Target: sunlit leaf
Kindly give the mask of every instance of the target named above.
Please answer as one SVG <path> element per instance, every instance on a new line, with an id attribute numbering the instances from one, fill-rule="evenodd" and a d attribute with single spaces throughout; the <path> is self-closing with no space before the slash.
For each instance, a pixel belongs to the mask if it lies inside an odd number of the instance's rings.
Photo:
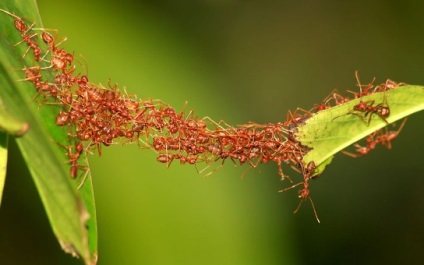
<path id="1" fill-rule="evenodd" d="M 5 132 L 0 132 L 0 204 L 1 206 L 2 196 L 4 186 L 6 174 L 7 164 L 7 148 L 8 136 Z"/>
<path id="2" fill-rule="evenodd" d="M 355 105 L 361 101 L 371 103 L 373 100 L 375 105 L 382 103 L 385 99 L 390 109 L 390 114 L 386 119 L 388 123 L 392 123 L 414 113 L 424 109 L 424 87 L 420 86 L 399 86 L 401 87 L 384 92 L 375 93 L 319 112 L 312 117 L 306 120 L 305 124 L 299 126 L 295 137 L 304 145 L 312 149 L 305 155 L 303 160 L 305 165 L 312 161 L 318 166 L 324 165 L 318 168 L 322 171 L 330 158 L 343 149 L 381 128 L 387 126 L 386 122 L 376 114 L 372 115 L 371 121 L 369 125 L 365 122 L 357 115 L 350 113 Z"/>

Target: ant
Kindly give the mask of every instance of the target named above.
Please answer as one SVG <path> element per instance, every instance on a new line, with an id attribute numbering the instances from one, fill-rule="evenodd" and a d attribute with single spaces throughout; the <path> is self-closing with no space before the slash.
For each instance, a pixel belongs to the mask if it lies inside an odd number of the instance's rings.
<path id="1" fill-rule="evenodd" d="M 343 153 L 354 158 L 356 158 L 360 156 L 363 156 L 367 154 L 372 150 L 379 144 L 386 146 L 386 148 L 391 149 L 391 142 L 396 138 L 403 128 L 407 120 L 407 118 L 405 118 L 399 127 L 396 131 L 388 131 L 386 127 L 386 130 L 384 134 L 381 129 L 371 134 L 366 138 L 366 142 L 367 144 L 366 146 L 362 146 L 358 144 L 355 144 L 357 154 L 352 153 L 345 151 L 343 151 Z"/>
<path id="2" fill-rule="evenodd" d="M 391 149 L 391 143 L 398 135 L 403 128 L 407 120 L 407 118 L 405 118 L 399 127 L 398 130 L 394 131 L 388 131 L 386 128 L 386 133 L 379 136 L 376 140 L 377 141 L 381 144 L 385 146 L 387 147 L 385 148 Z"/>
<path id="3" fill-rule="evenodd" d="M 29 68 L 25 67 L 22 69 L 25 73 L 25 79 L 20 79 L 16 81 L 30 81 L 34 83 L 40 81 L 42 76 L 41 74 L 40 67 L 36 66 L 37 67 L 31 67 Z"/>
<path id="4" fill-rule="evenodd" d="M 289 126 L 290 129 L 294 128 L 292 127 L 296 127 L 300 124 L 303 124 L 308 118 L 312 117 L 313 113 L 311 113 L 311 112 L 301 108 L 297 108 L 293 113 L 289 110 L 287 113 L 287 115 L 286 122 L 285 120 L 282 124 L 282 126 Z M 304 113 L 303 115 L 299 114 L 299 112 L 303 112 Z"/>
<path id="5" fill-rule="evenodd" d="M 379 92 L 383 92 L 389 90 L 397 88 L 397 87 L 406 85 L 408 84 L 401 82 L 402 83 L 398 83 L 389 79 L 387 79 L 385 83 L 379 84 L 381 85 L 376 86 L 375 90 Z"/>
<path id="6" fill-rule="evenodd" d="M 57 143 L 61 146 L 66 149 L 66 154 L 68 157 L 68 162 L 71 166 L 70 171 L 70 175 L 72 179 L 76 178 L 78 174 L 78 170 L 82 168 L 87 168 L 84 166 L 79 166 L 78 161 L 83 152 L 84 150 L 85 152 L 84 145 L 80 142 L 76 142 L 73 149 L 72 146 L 66 146 L 60 143 Z"/>
<path id="7" fill-rule="evenodd" d="M 369 126 L 373 114 L 377 114 L 386 124 L 389 124 L 387 120 L 386 119 L 390 114 L 390 109 L 388 104 L 386 95 L 384 94 L 383 98 L 383 102 L 378 104 L 374 106 L 375 101 L 374 100 L 367 102 L 365 102 L 361 100 L 358 104 L 353 107 L 353 110 L 349 111 L 348 114 L 353 114 L 359 116 L 363 122 Z M 362 112 L 365 114 L 361 115 L 357 112 Z M 364 119 L 368 116 L 369 115 L 368 121 Z"/>
<path id="8" fill-rule="evenodd" d="M 312 161 L 308 163 L 308 164 L 305 169 L 302 163 L 300 163 L 304 177 L 304 181 L 296 184 L 284 189 L 279 191 L 280 192 L 284 192 L 288 190 L 290 190 L 298 186 L 303 184 L 303 189 L 300 190 L 298 196 L 301 200 L 298 206 L 293 213 L 297 213 L 305 200 L 309 199 L 310 202 L 314 212 L 315 217 L 318 223 L 320 223 L 320 221 L 312 199 L 310 196 L 309 185 L 308 181 L 313 177 L 312 175 L 316 167 L 315 163 Z"/>
<path id="9" fill-rule="evenodd" d="M 278 174 L 281 178 L 281 180 L 283 180 L 288 179 L 291 184 L 293 182 L 289 176 L 284 174 L 282 168 L 282 161 L 285 161 L 287 156 L 287 155 L 285 152 L 284 154 L 281 158 L 281 156 L 278 157 L 274 156 L 271 157 L 271 160 L 277 163 L 278 170 Z"/>
<path id="10" fill-rule="evenodd" d="M 315 109 L 317 112 L 328 109 L 328 108 L 332 107 L 332 104 L 330 104 L 330 101 L 333 101 L 335 105 L 338 105 L 349 102 L 351 99 L 347 97 L 344 97 L 337 92 L 337 89 L 334 89 L 323 101 L 323 102 L 317 105 L 312 109 L 309 111 L 313 111 Z"/>
<path id="11" fill-rule="evenodd" d="M 375 88 L 371 91 L 370 90 L 374 87 L 375 77 L 373 77 L 372 81 L 369 83 L 365 85 L 361 84 L 358 73 L 358 71 L 355 71 L 355 77 L 357 82 L 357 86 L 359 87 L 360 92 L 358 93 L 351 91 L 348 90 L 348 92 L 354 94 L 355 98 L 361 98 L 361 97 L 375 93 L 377 87 Z"/>
<path id="12" fill-rule="evenodd" d="M 170 166 L 172 162 L 175 157 L 174 156 L 167 153 L 163 153 L 165 154 L 159 154 L 158 158 L 157 156 L 157 161 L 161 163 L 166 163 L 168 168 Z"/>
<path id="13" fill-rule="evenodd" d="M 362 85 L 359 79 L 358 72 L 359 71 L 355 71 L 355 76 L 357 81 L 357 85 L 360 90 L 359 94 L 351 91 L 347 91 L 354 94 L 356 98 L 361 98 L 361 100 L 358 104 L 353 107 L 353 110 L 349 111 L 348 114 L 354 114 L 360 117 L 363 122 L 369 126 L 373 114 L 377 114 L 386 124 L 389 124 L 386 119 L 390 114 L 390 109 L 388 104 L 386 94 L 383 95 L 383 102 L 378 104 L 374 107 L 375 100 L 367 102 L 362 101 L 362 97 L 368 95 L 375 93 L 379 88 L 379 86 L 375 87 L 373 91 L 369 91 L 374 87 L 375 76 L 370 83 L 366 85 Z M 357 112 L 362 112 L 363 114 L 362 116 Z M 368 114 L 369 116 L 368 120 L 365 120 Z"/>
<path id="14" fill-rule="evenodd" d="M 28 27 L 27 26 L 23 20 L 23 19 L 14 14 L 0 8 L 0 12 L 1 11 L 11 16 L 15 19 L 14 24 L 15 28 L 20 32 L 22 38 L 23 39 L 14 45 L 15 47 L 23 42 L 27 44 L 28 48 L 23 55 L 22 58 L 25 58 L 26 55 L 31 48 L 33 51 L 34 57 L 36 61 L 40 61 L 41 59 L 42 50 L 41 49 L 38 45 L 33 39 L 33 37 L 37 36 L 39 34 L 27 35 L 27 33 L 31 30 L 32 30 L 35 23 Z"/>
<path id="15" fill-rule="evenodd" d="M 359 103 L 353 107 L 353 110 L 351 110 L 346 114 L 353 114 L 357 116 L 369 127 L 372 117 L 373 114 L 377 114 L 386 124 L 390 124 L 389 123 L 386 119 L 390 114 L 390 108 L 387 101 L 387 97 L 384 93 L 383 98 L 383 102 L 378 104 L 374 106 L 375 100 L 370 100 L 372 101 L 365 102 L 361 99 Z M 341 115 L 331 119 L 334 120 L 343 115 Z M 367 117 L 368 115 L 368 120 L 366 119 Z"/>
<path id="16" fill-rule="evenodd" d="M 60 49 L 57 47 L 67 40 L 67 38 L 62 39 L 59 43 L 55 44 L 56 38 L 45 30 L 55 31 L 57 36 L 57 31 L 58 30 L 54 29 L 34 28 L 34 30 L 40 30 L 42 31 L 41 36 L 43 41 L 49 48 L 49 50 L 44 54 L 43 59 L 47 56 L 50 51 L 52 54 L 50 58 L 51 63 L 53 64 L 50 66 L 57 70 L 65 70 L 67 64 L 71 65 L 74 58 L 74 55 L 66 52 L 64 49 Z"/>

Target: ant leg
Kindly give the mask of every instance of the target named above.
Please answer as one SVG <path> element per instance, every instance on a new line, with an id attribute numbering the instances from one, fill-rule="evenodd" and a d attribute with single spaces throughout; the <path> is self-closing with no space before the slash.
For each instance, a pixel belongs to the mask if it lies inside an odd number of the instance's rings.
<path id="1" fill-rule="evenodd" d="M 305 120 L 313 115 L 311 112 L 301 108 L 297 108 L 293 113 L 289 110 L 287 113 L 286 120 L 283 124 L 284 126 L 288 126 L 294 124 L 296 125 L 303 122 Z M 303 115 L 298 113 L 298 112 L 302 112 L 304 113 Z"/>
<path id="2" fill-rule="evenodd" d="M 223 167 L 223 163 L 220 164 L 222 165 L 220 165 L 214 169 L 210 172 L 209 172 L 203 176 L 205 177 L 205 178 L 211 175 L 222 167 Z M 208 168 L 210 168 L 208 167 L 210 166 L 206 167 L 199 173 L 201 173 Z"/>
<path id="3" fill-rule="evenodd" d="M 279 192 L 284 192 L 292 189 L 300 185 L 304 184 L 304 182 L 301 182 L 297 183 L 289 187 L 278 191 Z"/>
<path id="4" fill-rule="evenodd" d="M 218 128 L 224 131 L 228 131 L 221 125 L 222 124 L 220 123 L 224 121 L 220 121 L 219 123 L 218 123 L 208 116 L 204 117 L 200 120 L 206 123 L 205 121 L 208 121 L 210 125 L 211 124 L 216 126 L 216 129 L 218 129 Z M 189 114 L 190 116 L 191 112 L 191 110 Z"/>
<path id="5" fill-rule="evenodd" d="M 323 99 L 322 103 L 319 104 L 314 106 L 310 111 L 311 112 L 315 110 L 317 111 L 321 111 L 327 109 L 331 107 L 331 104 L 328 103 L 332 100 L 333 100 L 336 106 L 337 104 L 338 106 L 338 102 L 336 97 L 342 98 L 344 98 L 337 93 L 337 89 L 333 89 L 326 98 Z"/>
<path id="6" fill-rule="evenodd" d="M 369 114 L 369 117 L 367 121 L 365 121 L 365 119 L 362 120 L 368 125 L 366 126 L 369 126 L 371 122 L 373 114 L 377 114 L 388 126 L 389 123 L 381 113 L 375 112 L 370 112 L 366 114 L 365 117 L 368 114 Z"/>
<path id="7" fill-rule="evenodd" d="M 354 94 L 355 96 L 355 98 L 359 98 L 365 95 L 372 94 L 368 91 L 373 88 L 374 84 L 373 83 L 375 82 L 375 78 L 374 76 L 372 80 L 369 84 L 363 85 L 362 85 L 359 79 L 359 75 L 358 71 L 355 71 L 355 77 L 357 82 L 357 86 L 358 86 L 360 90 L 359 94 L 351 91 L 347 91 Z M 375 88 L 374 91 L 375 93 Z"/>
<path id="8" fill-rule="evenodd" d="M 312 208 L 314 212 L 315 217 L 318 223 L 320 223 L 320 221 L 318 217 L 317 210 L 316 212 L 315 206 L 311 197 L 309 195 L 308 198 L 311 203 Z"/>
<path id="9" fill-rule="evenodd" d="M 346 151 L 342 151 L 342 153 L 353 158 L 357 158 L 361 156 L 357 154 L 356 154 Z"/>
<path id="10" fill-rule="evenodd" d="M 79 166 L 80 169 L 84 168 L 85 170 L 84 176 L 83 176 L 82 180 L 78 183 L 77 190 L 80 190 L 85 183 L 89 174 L 90 174 L 90 170 L 89 166 Z"/>
<path id="11" fill-rule="evenodd" d="M 402 122 L 398 129 L 395 131 L 388 131 L 384 134 L 379 136 L 377 140 L 383 145 L 387 147 L 385 148 L 391 149 L 391 142 L 396 138 L 403 128 L 407 120 L 407 118 L 405 118 Z"/>
<path id="12" fill-rule="evenodd" d="M 311 198 L 309 194 L 308 185 L 308 180 L 310 179 L 306 178 L 303 182 L 300 182 L 292 186 L 285 189 L 279 191 L 279 192 L 283 192 L 291 189 L 302 184 L 304 185 L 304 189 L 300 190 L 299 198 L 302 200 L 299 203 L 299 204 L 295 210 L 294 213 L 297 213 L 299 210 L 304 201 L 304 200 L 309 199 L 309 200 L 311 203 L 312 208 L 314 212 L 315 217 L 318 223 L 320 223 L 316 209 L 312 199 Z"/>
<path id="13" fill-rule="evenodd" d="M 85 183 L 91 171 L 90 170 L 89 162 L 88 161 L 87 152 L 84 153 L 85 157 L 84 160 L 86 165 L 84 166 L 77 166 L 81 169 L 85 169 L 84 172 L 84 174 L 81 180 L 82 181 L 79 181 L 77 188 L 77 190 L 80 190 Z"/>
<path id="14" fill-rule="evenodd" d="M 253 167 L 247 167 L 247 169 L 242 173 L 241 178 L 242 179 L 244 179 L 245 174 L 246 175 L 249 170 L 253 169 Z"/>
<path id="15" fill-rule="evenodd" d="M 366 120 L 365 118 L 367 115 L 368 114 L 362 115 L 364 114 L 353 111 L 350 111 L 352 112 L 348 112 L 348 114 L 352 114 L 358 116 L 365 125 L 369 126 L 370 122 L 370 119 Z M 371 115 L 370 116 L 371 118 Z"/>
<path id="16" fill-rule="evenodd" d="M 287 178 L 290 182 L 290 183 L 294 183 L 293 182 L 289 176 L 284 174 L 282 168 L 282 164 L 280 159 L 278 159 L 277 163 L 278 169 L 278 173 L 280 176 L 282 181 L 283 181 Z"/>
<path id="17" fill-rule="evenodd" d="M 27 78 L 21 79 L 16 80 L 19 82 L 24 81 L 29 81 L 34 82 L 41 78 L 42 76 L 40 72 L 41 68 L 38 66 L 34 66 L 36 67 L 30 67 L 28 68 L 26 67 L 22 69 L 17 69 L 20 70 L 21 70 L 25 72 L 25 77 Z"/>

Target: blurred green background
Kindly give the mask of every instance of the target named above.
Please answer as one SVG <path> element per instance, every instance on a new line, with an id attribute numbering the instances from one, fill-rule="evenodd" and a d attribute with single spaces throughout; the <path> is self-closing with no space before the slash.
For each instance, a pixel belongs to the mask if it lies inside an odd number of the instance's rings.
<path id="1" fill-rule="evenodd" d="M 276 122 L 285 119 L 287 110 L 301 107 L 308 109 L 320 102 L 333 89 L 355 89 L 354 71 L 358 70 L 364 84 L 376 76 L 378 84 L 388 79 L 424 85 L 424 1 L 258 1 L 215 0 L 181 1 L 96 1 L 66 0 L 58 1 L 38 0 L 45 27 L 60 29 L 60 35 L 69 37 L 64 47 L 78 56 L 82 54 L 88 63 L 88 73 L 91 81 L 106 84 L 109 78 L 140 98 L 161 99 L 181 111 L 188 100 L 187 111 L 193 109 L 199 117 L 208 116 L 217 121 L 222 119 L 231 124 Z M 296 190 L 280 193 L 276 192 L 290 183 L 279 181 L 276 165 L 263 165 L 240 178 L 248 167 L 233 167 L 230 162 L 207 178 L 197 173 L 195 168 L 173 164 L 170 168 L 158 163 L 153 152 L 132 146 L 103 148 L 102 157 L 90 156 L 98 214 L 99 238 L 99 264 L 416 264 L 424 260 L 424 205 L 422 193 L 424 169 L 423 159 L 424 140 L 423 112 L 412 116 L 390 151 L 379 148 L 364 158 L 353 159 L 339 154 L 323 175 L 311 184 L 311 192 L 322 224 L 316 224 L 309 202 L 295 215 L 291 213 L 298 205 Z M 0 264 L 83 264 L 61 251 L 53 235 L 35 187 L 16 146 L 12 143 L 3 203 L 0 212 Z M 293 179 L 299 180 L 300 176 L 290 172 Z"/>

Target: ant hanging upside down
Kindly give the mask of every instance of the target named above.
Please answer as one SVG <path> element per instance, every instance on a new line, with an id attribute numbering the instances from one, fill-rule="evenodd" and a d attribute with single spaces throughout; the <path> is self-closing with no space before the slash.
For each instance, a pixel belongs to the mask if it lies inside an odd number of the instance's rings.
<path id="1" fill-rule="evenodd" d="M 357 157 L 366 155 L 378 145 L 384 145 L 387 149 L 391 149 L 391 143 L 398 135 L 403 128 L 408 118 L 405 118 L 400 125 L 397 130 L 393 131 L 387 129 L 387 126 L 383 129 L 378 130 L 371 134 L 366 138 L 366 146 L 362 146 L 358 144 L 353 145 L 356 149 L 356 153 L 352 153 L 347 151 L 342 152 L 347 155 L 355 158 Z"/>

